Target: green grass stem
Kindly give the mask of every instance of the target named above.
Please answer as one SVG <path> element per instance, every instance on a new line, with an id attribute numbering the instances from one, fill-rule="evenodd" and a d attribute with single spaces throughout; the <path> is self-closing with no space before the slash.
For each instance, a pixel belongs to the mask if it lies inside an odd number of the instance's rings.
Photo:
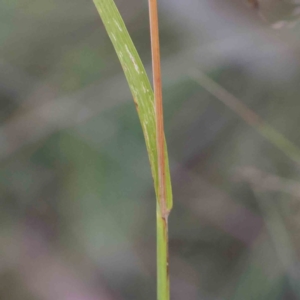
<path id="1" fill-rule="evenodd" d="M 157 221 L 157 294 L 158 300 L 169 300 L 170 296 L 169 288 L 168 255 L 168 223 L 163 211 L 160 200 L 159 171 L 159 164 L 157 147 L 156 114 L 153 91 L 144 67 L 133 43 L 127 30 L 123 20 L 113 0 L 93 0 L 102 20 L 119 59 L 126 77 L 138 114 L 145 139 L 147 151 L 148 153 L 157 201 L 156 217 Z M 169 212 L 172 207 L 172 191 L 168 159 L 167 148 L 164 140 L 164 160 L 165 204 L 165 209 Z"/>

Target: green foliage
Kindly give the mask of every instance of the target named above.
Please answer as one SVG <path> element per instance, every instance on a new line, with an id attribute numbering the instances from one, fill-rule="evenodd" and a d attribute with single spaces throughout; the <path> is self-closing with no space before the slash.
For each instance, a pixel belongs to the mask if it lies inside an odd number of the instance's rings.
<path id="1" fill-rule="evenodd" d="M 156 142 L 155 122 L 154 95 L 147 74 L 139 56 L 126 28 L 122 18 L 113 0 L 93 0 L 96 6 L 119 58 L 130 88 L 135 103 L 142 127 L 145 139 L 151 167 L 156 193 L 158 189 L 158 168 Z M 167 152 L 166 155 L 166 172 L 167 194 L 167 207 L 170 211 L 172 207 L 172 194 L 168 159 Z"/>
<path id="2" fill-rule="evenodd" d="M 157 201 L 157 291 L 159 300 L 168 300 L 170 297 L 168 267 L 168 240 L 166 219 L 165 221 L 161 216 L 159 208 L 158 185 L 159 183 L 158 176 L 158 160 L 156 140 L 156 124 L 154 102 L 154 94 L 152 89 L 144 67 L 123 21 L 113 0 L 93 0 L 96 6 L 116 51 L 128 82 L 139 117 L 144 135 L 152 172 Z M 165 150 L 166 202 L 167 209 L 171 211 L 172 205 L 172 192 L 168 159 L 167 150 Z"/>

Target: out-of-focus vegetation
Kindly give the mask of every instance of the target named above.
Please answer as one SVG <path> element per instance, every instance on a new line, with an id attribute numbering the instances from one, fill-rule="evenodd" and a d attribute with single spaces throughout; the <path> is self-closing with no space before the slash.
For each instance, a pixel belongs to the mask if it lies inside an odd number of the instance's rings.
<path id="1" fill-rule="evenodd" d="M 80 0 L 72 1 L 5 1 L 0 1 L 0 158 L 1 162 L 0 177 L 0 299 L 92 300 L 155 299 L 155 200 L 143 137 L 133 102 L 119 63 L 92 2 Z M 160 17 L 165 113 L 171 167 L 174 184 L 175 206 L 170 218 L 170 239 L 171 289 L 172 299 L 262 299 L 300 299 L 299 283 L 300 181 L 299 164 L 293 160 L 241 119 L 191 75 L 196 70 L 204 73 L 246 105 L 296 146 L 300 147 L 298 130 L 300 117 L 299 91 L 300 68 L 299 55 L 300 39 L 296 5 L 278 0 L 262 0 L 260 11 L 251 10 L 243 0 L 160 0 Z M 119 0 L 118 5 L 145 65 L 150 67 L 150 50 L 147 1 Z"/>

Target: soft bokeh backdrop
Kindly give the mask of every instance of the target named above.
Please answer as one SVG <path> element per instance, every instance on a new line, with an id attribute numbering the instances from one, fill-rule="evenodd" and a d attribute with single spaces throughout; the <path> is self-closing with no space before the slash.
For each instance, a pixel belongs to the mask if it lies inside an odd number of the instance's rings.
<path id="1" fill-rule="evenodd" d="M 104 300 L 155 299 L 155 200 L 146 150 L 133 101 L 118 61 L 92 0 L 1 0 L 0 5 L 0 280 L 0 300 Z M 297 1 L 261 0 L 257 11 L 245 0 L 159 0 L 166 129 L 174 191 L 174 209 L 170 217 L 170 267 L 172 300 L 191 300 L 251 300 L 300 299 L 300 239 L 300 137 L 299 133 L 300 117 L 300 30 Z M 151 67 L 147 0 L 116 0 L 149 75 Z M 293 143 L 277 137 L 270 143 L 268 131 L 263 137 L 257 126 L 261 122 L 253 112 Z M 241 103 L 250 108 L 246 111 Z"/>

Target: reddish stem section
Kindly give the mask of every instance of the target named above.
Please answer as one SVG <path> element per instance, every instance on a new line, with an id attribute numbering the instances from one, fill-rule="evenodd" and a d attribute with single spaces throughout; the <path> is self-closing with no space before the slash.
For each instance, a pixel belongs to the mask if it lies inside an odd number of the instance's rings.
<path id="1" fill-rule="evenodd" d="M 156 129 L 156 141 L 157 145 L 158 165 L 158 182 L 159 180 L 158 190 L 159 200 L 161 216 L 165 219 L 167 219 L 169 213 L 167 208 L 166 201 L 166 191 L 165 168 L 165 153 L 164 130 L 163 112 L 162 95 L 161 66 L 160 65 L 160 53 L 159 34 L 158 17 L 157 0 L 149 0 L 150 29 L 151 41 L 152 64 L 153 74 L 154 99 L 155 103 Z"/>

